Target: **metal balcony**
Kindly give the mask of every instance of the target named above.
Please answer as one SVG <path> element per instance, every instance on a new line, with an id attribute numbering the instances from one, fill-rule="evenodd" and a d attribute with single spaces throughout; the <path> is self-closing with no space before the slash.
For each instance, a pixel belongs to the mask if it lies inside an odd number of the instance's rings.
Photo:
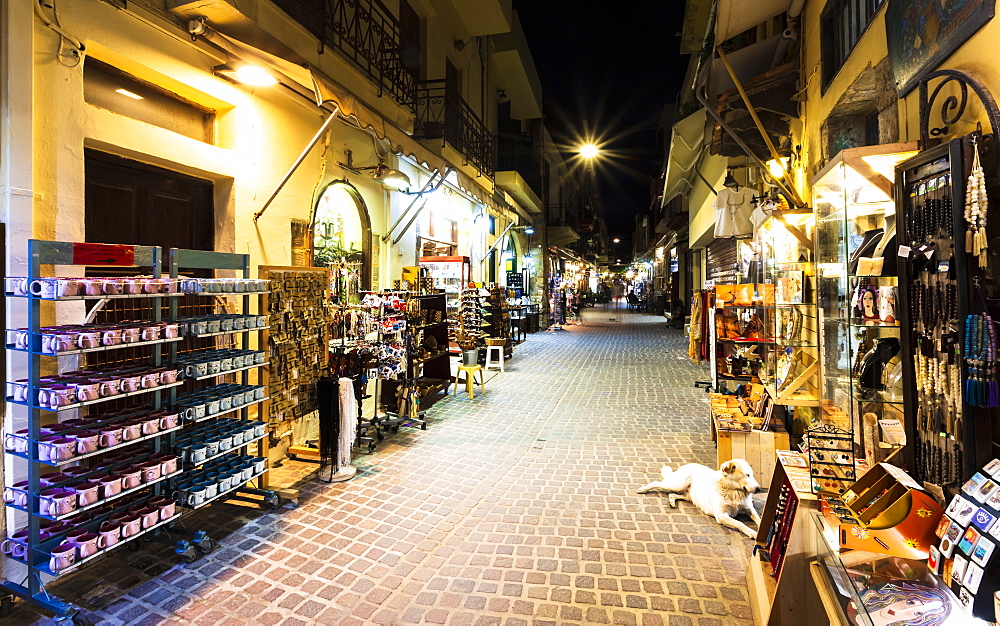
<path id="1" fill-rule="evenodd" d="M 496 142 L 485 125 L 466 102 L 453 90 L 448 88 L 445 80 L 421 81 L 417 83 L 415 103 L 416 121 L 414 136 L 421 139 L 442 141 L 442 145 L 446 143 L 459 152 L 482 174 L 492 179 L 495 175 L 497 155 Z"/>
<path id="2" fill-rule="evenodd" d="M 319 39 L 321 51 L 325 46 L 334 49 L 349 60 L 378 86 L 380 95 L 387 94 L 403 105 L 413 108 L 416 80 L 415 70 L 404 63 L 404 58 L 419 58 L 419 51 L 408 50 L 399 21 L 379 0 L 271 0 L 280 8 Z"/>

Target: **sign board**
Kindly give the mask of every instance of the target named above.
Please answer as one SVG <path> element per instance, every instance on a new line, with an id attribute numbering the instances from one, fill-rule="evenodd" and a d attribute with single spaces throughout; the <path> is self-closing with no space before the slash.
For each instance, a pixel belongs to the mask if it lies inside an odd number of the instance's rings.
<path id="1" fill-rule="evenodd" d="M 128 245 L 120 245 L 85 243 L 73 243 L 73 265 L 100 266 L 133 266 L 135 259 L 135 247 Z"/>
<path id="2" fill-rule="evenodd" d="M 508 288 L 515 289 L 524 289 L 524 276 L 521 272 L 509 271 L 506 274 L 506 284 Z"/>

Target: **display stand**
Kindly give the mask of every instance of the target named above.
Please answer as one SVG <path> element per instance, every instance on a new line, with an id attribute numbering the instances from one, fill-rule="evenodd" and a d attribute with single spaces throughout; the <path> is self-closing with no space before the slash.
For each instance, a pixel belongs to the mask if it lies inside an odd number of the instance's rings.
<path id="1" fill-rule="evenodd" d="M 188 292 L 192 295 L 206 297 L 231 297 L 240 302 L 242 312 L 245 316 L 251 313 L 251 299 L 257 296 L 266 296 L 268 289 L 255 289 L 249 292 L 246 287 L 256 287 L 258 281 L 250 281 L 250 255 L 191 250 L 171 248 L 169 252 L 170 277 L 177 280 L 181 270 L 209 270 L 236 271 L 245 288 L 242 292 Z M 266 462 L 264 472 L 254 472 L 254 477 L 260 488 L 247 487 L 249 480 L 233 485 L 226 495 L 220 495 L 219 500 L 234 499 L 266 504 L 272 508 L 278 508 L 281 504 L 279 494 L 267 489 Z M 209 386 L 216 386 L 221 378 L 238 374 L 243 390 L 250 389 L 250 370 L 266 369 L 269 363 L 265 362 L 189 378 L 190 382 L 205 380 Z M 259 405 L 269 397 L 267 384 L 263 382 L 261 390 L 255 393 L 254 399 L 233 410 L 243 422 L 249 422 L 251 406 L 259 412 Z M 260 457 L 266 459 L 266 439 L 261 432 L 253 441 L 231 449 L 232 453 L 246 453 L 251 443 L 256 443 Z M 232 338 L 240 337 L 244 349 L 250 347 L 252 333 L 259 331 L 257 327 L 250 329 L 244 327 L 243 332 L 233 331 Z M 219 461 L 229 458 L 235 458 L 234 454 L 220 455 L 206 459 L 203 463 L 187 463 L 191 470 L 207 463 L 213 458 Z M 177 363 L 178 344 L 169 344 L 170 363 Z M 178 320 L 178 303 L 175 298 L 170 304 L 170 319 Z M 186 348 L 194 350 L 196 356 L 200 351 L 189 343 L 198 344 L 205 340 L 192 336 Z M 171 389 L 170 394 L 172 405 L 176 405 L 178 389 Z M 177 435 L 171 435 L 171 444 L 177 452 Z M 226 413 L 219 413 L 211 417 L 216 421 L 220 420 Z M 263 430 L 265 426 L 261 421 L 259 430 Z M 210 348 L 203 353 L 215 352 Z M 177 480 L 171 486 L 176 487 Z"/>
<path id="2" fill-rule="evenodd" d="M 326 373 L 329 350 L 329 319 L 327 307 L 330 287 L 329 269 L 291 266 L 258 266 L 258 277 L 270 280 L 270 292 L 262 298 L 261 311 L 269 315 L 269 328 L 261 337 L 262 345 L 268 346 L 270 366 L 264 370 L 264 382 L 270 391 L 269 398 L 264 404 L 262 413 L 281 442 L 284 429 L 291 429 L 291 422 L 317 410 L 316 382 Z M 319 450 L 299 445 L 291 445 L 287 452 L 309 459 L 319 460 Z"/>

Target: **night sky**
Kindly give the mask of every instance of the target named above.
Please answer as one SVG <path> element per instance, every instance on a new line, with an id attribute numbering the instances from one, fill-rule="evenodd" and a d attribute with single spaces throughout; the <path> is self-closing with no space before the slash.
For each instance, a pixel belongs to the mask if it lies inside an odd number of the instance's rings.
<path id="1" fill-rule="evenodd" d="M 545 116 L 557 142 L 565 143 L 567 153 L 586 135 L 595 136 L 605 152 L 596 169 L 600 184 L 605 219 L 613 236 L 629 236 L 633 228 L 633 215 L 648 208 L 650 179 L 656 170 L 655 130 L 664 105 L 674 100 L 684 77 L 688 57 L 677 52 L 685 2 L 656 0 L 599 3 L 564 0 L 512 0 L 523 25 L 542 84 Z"/>

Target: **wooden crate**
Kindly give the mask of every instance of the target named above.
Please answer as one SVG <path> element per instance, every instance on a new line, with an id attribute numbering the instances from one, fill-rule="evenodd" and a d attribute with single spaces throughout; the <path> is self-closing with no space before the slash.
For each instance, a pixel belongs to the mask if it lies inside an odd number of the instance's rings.
<path id="1" fill-rule="evenodd" d="M 751 430 L 747 432 L 714 429 L 717 443 L 717 466 L 733 458 L 741 458 L 747 461 L 754 470 L 755 476 L 762 487 L 769 488 L 774 472 L 777 461 L 776 456 L 776 450 L 788 450 L 790 443 L 789 434 L 785 432 Z"/>

